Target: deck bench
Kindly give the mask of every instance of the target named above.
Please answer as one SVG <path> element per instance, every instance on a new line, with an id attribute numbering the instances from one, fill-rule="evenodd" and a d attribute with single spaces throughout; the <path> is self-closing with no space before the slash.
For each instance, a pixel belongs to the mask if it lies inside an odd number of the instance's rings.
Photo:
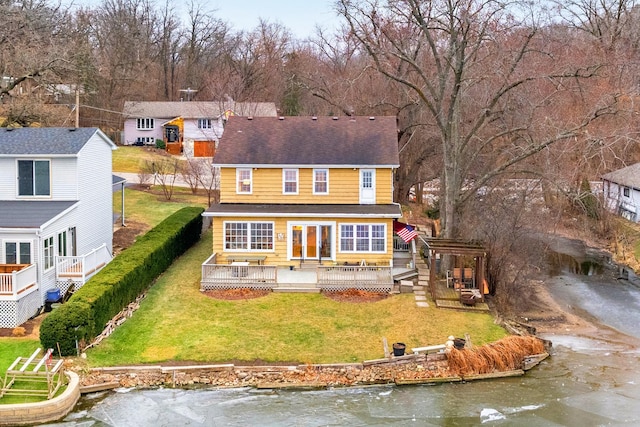
<path id="1" fill-rule="evenodd" d="M 412 348 L 412 352 L 415 354 L 425 353 L 426 354 L 439 352 L 445 349 L 447 347 L 443 344 L 439 345 L 435 345 L 422 347 Z"/>
<path id="2" fill-rule="evenodd" d="M 228 263 L 231 264 L 235 262 L 250 262 L 248 263 L 254 262 L 258 264 L 259 265 L 263 265 L 264 261 L 266 260 L 266 256 L 246 256 L 235 255 L 231 256 L 228 256 L 227 259 Z"/>

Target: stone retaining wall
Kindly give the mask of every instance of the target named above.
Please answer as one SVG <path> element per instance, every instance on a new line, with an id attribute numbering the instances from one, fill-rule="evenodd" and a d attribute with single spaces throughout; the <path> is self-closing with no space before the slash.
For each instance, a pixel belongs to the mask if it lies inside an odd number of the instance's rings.
<path id="1" fill-rule="evenodd" d="M 67 415 L 74 407 L 80 396 L 80 381 L 78 375 L 73 372 L 64 372 L 68 379 L 68 384 L 64 392 L 60 395 L 49 400 L 34 403 L 16 404 L 0 404 L 0 426 L 8 426 L 31 425 L 55 421 L 60 419 Z"/>

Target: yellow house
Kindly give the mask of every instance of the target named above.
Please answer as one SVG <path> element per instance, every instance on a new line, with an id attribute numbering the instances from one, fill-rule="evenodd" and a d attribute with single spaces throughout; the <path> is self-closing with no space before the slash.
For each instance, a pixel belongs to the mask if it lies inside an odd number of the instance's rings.
<path id="1" fill-rule="evenodd" d="M 270 288 L 277 281 L 278 269 L 299 270 L 315 269 L 319 283 L 331 287 L 386 288 L 393 284 L 391 269 L 393 265 L 393 220 L 401 217 L 401 207 L 393 201 L 393 172 L 399 165 L 396 118 L 389 117 L 230 117 L 214 158 L 214 164 L 220 168 L 220 203 L 212 205 L 203 215 L 212 218 L 213 236 L 213 255 L 203 266 L 203 287 L 230 287 L 244 286 Z M 233 286 L 226 286 L 222 281 L 233 282 Z M 205 270 L 205 265 L 218 266 Z"/>

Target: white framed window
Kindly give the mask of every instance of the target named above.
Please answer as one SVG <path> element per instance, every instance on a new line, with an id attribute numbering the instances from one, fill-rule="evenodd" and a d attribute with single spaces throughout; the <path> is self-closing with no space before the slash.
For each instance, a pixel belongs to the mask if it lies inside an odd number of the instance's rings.
<path id="1" fill-rule="evenodd" d="M 340 224 L 340 252 L 363 252 L 382 253 L 386 252 L 386 224 Z"/>
<path id="2" fill-rule="evenodd" d="M 136 126 L 137 130 L 149 130 L 154 129 L 155 125 L 155 119 L 151 118 L 137 118 L 136 121 Z"/>
<path id="3" fill-rule="evenodd" d="M 283 194 L 298 194 L 298 169 L 283 169 Z"/>
<path id="4" fill-rule="evenodd" d="M 224 250 L 247 251 L 272 251 L 274 247 L 274 222 L 224 222 Z"/>
<path id="5" fill-rule="evenodd" d="M 54 265 L 54 241 L 53 236 L 44 239 L 43 246 L 43 255 L 44 269 L 46 270 L 52 268 Z"/>
<path id="6" fill-rule="evenodd" d="M 236 169 L 237 193 L 248 194 L 252 194 L 252 169 L 248 168 L 240 168 Z"/>
<path id="7" fill-rule="evenodd" d="M 212 120 L 209 118 L 199 118 L 197 124 L 199 129 L 211 129 L 212 127 Z"/>
<path id="8" fill-rule="evenodd" d="M 328 181 L 329 177 L 329 173 L 328 169 L 313 169 L 313 194 L 328 194 L 329 190 L 329 185 Z"/>
<path id="9" fill-rule="evenodd" d="M 4 253 L 5 257 L 4 264 L 31 264 L 32 255 L 31 254 L 31 242 L 27 241 L 4 241 Z"/>
<path id="10" fill-rule="evenodd" d="M 137 137 L 135 142 L 137 146 L 138 145 L 154 144 L 155 142 L 155 138 L 153 137 Z"/>
<path id="11" fill-rule="evenodd" d="M 50 160 L 18 160 L 18 196 L 51 196 L 50 171 Z"/>
<path id="12" fill-rule="evenodd" d="M 624 197 L 630 197 L 630 188 L 628 187 L 624 187 L 623 189 L 623 193 Z"/>

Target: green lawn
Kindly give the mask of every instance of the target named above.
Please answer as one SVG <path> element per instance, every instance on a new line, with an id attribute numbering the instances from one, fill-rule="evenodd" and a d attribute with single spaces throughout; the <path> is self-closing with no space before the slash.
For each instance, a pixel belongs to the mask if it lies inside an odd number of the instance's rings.
<path id="1" fill-rule="evenodd" d="M 135 221 L 146 225 L 151 228 L 159 223 L 170 215 L 184 207 L 193 206 L 197 206 L 208 207 L 206 195 L 202 191 L 197 195 L 193 195 L 189 189 L 177 187 L 174 190 L 174 195 L 170 201 L 165 200 L 160 189 L 154 187 L 151 192 L 141 191 L 129 188 L 125 188 L 125 224 L 129 221 Z M 114 212 L 122 213 L 122 202 L 121 191 L 116 191 L 113 196 L 113 206 Z"/>
<path id="2" fill-rule="evenodd" d="M 29 357 L 40 345 L 38 340 L 26 338 L 0 338 L 0 385 L 4 380 L 6 371 L 18 357 Z M 30 403 L 45 400 L 45 397 L 29 396 L 19 396 L 11 395 L 0 398 L 0 404 Z M 16 382 L 13 388 L 36 389 L 46 390 L 46 384 L 38 383 Z M 44 354 L 44 348 L 39 354 L 41 358 Z"/>
<path id="3" fill-rule="evenodd" d="M 339 303 L 318 294 L 287 294 L 273 293 L 259 299 L 232 301 L 218 300 L 207 297 L 199 292 L 200 264 L 211 254 L 211 235 L 209 231 L 200 243 L 175 262 L 151 289 L 136 314 L 98 346 L 88 351 L 89 365 L 101 366 L 143 363 L 155 363 L 172 360 L 207 362 L 250 361 L 312 363 L 355 362 L 382 357 L 382 337 L 386 337 L 390 343 L 398 341 L 406 343 L 408 347 L 444 343 L 449 335 L 461 336 L 468 331 L 475 345 L 505 337 L 505 331 L 495 324 L 492 315 L 416 307 L 413 293 L 397 295 L 375 303 Z"/>
<path id="4" fill-rule="evenodd" d="M 119 146 L 118 149 L 112 152 L 113 171 L 120 172 L 138 173 L 143 165 L 148 161 L 153 161 L 158 162 L 171 157 L 166 151 L 149 147 L 129 146 Z"/>

